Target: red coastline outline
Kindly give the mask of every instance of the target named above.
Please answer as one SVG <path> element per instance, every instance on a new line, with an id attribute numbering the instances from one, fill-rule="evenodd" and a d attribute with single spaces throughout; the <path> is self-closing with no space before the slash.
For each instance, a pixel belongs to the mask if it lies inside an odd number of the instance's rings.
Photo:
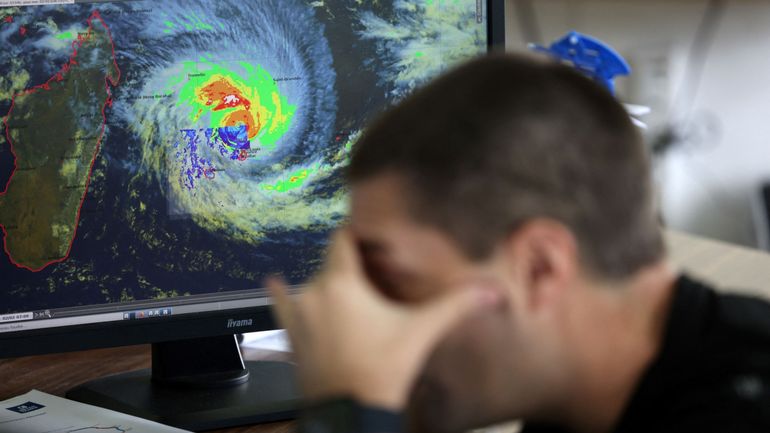
<path id="1" fill-rule="evenodd" d="M 83 194 L 79 204 L 72 236 L 66 254 L 60 259 L 50 261 L 38 269 L 34 269 L 15 262 L 7 246 L 8 234 L 4 226 L 0 224 L 3 236 L 3 248 L 10 262 L 17 267 L 33 272 L 39 272 L 53 264 L 62 262 L 68 259 L 76 236 L 81 214 L 82 207 L 90 185 L 91 177 L 96 158 L 99 153 L 106 126 L 106 109 L 112 106 L 113 101 L 110 83 L 115 88 L 120 81 L 121 72 L 116 59 L 114 42 L 109 27 L 96 9 L 87 20 L 88 25 L 87 38 L 79 34 L 77 40 L 72 43 L 73 52 L 68 62 L 64 64 L 60 70 L 44 83 L 25 90 L 13 96 L 10 109 L 3 121 L 6 132 L 6 136 L 14 162 L 14 168 L 0 196 L 4 196 L 7 192 L 14 175 L 18 167 L 17 158 L 13 148 L 8 122 L 14 107 L 17 96 L 33 94 L 41 90 L 45 91 L 50 90 L 50 84 L 54 81 L 62 81 L 65 74 L 69 72 L 72 65 L 77 65 L 78 50 L 90 35 L 93 30 L 93 19 L 100 21 L 106 32 L 110 42 L 113 63 L 118 76 L 113 79 L 108 72 L 105 78 L 105 85 L 108 95 L 101 111 L 103 118 L 95 150 L 90 165 Z"/>

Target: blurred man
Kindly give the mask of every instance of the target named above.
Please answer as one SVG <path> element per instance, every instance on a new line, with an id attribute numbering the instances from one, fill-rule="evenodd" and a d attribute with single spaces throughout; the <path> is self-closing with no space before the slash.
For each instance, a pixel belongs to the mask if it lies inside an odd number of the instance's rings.
<path id="1" fill-rule="evenodd" d="M 607 91 L 566 66 L 521 57 L 499 56 L 477 60 L 444 76 L 414 94 L 371 126 L 356 146 L 349 171 L 352 188 L 351 222 L 334 237 L 326 266 L 300 298 L 290 300 L 280 279 L 270 281 L 279 317 L 288 330 L 298 358 L 301 384 L 312 405 L 302 414 L 301 430 L 312 432 L 456 432 L 513 419 L 524 419 L 526 432 L 770 432 L 770 307 L 761 301 L 718 294 L 698 282 L 674 274 L 667 264 L 651 188 L 649 163 L 641 138 L 621 105 Z"/>

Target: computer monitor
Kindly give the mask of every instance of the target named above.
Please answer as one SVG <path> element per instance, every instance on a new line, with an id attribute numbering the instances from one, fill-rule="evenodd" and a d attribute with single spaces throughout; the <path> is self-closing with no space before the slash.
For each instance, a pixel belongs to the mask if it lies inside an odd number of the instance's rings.
<path id="1" fill-rule="evenodd" d="M 354 0 L 253 0 L 57 1 L 47 5 L 37 0 L 0 8 L 0 116 L 3 120 L 0 153 L 0 219 L 4 247 L 0 254 L 0 358 L 141 343 L 153 343 L 153 371 L 105 378 L 71 391 L 70 397 L 195 430 L 289 417 L 296 402 L 290 365 L 277 364 L 244 365 L 232 334 L 274 329 L 262 278 L 281 273 L 293 284 L 301 284 L 320 264 L 329 232 L 346 219 L 346 193 L 342 170 L 365 125 L 385 108 L 454 64 L 503 45 L 503 0 L 434 0 L 361 2 Z"/>

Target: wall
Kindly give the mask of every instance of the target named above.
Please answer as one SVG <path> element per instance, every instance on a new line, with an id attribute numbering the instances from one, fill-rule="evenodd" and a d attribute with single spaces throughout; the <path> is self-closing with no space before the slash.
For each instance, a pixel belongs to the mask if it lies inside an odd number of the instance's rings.
<path id="1" fill-rule="evenodd" d="M 673 228 L 745 245 L 756 245 L 750 202 L 761 181 L 770 178 L 770 1 L 735 0 L 728 2 L 702 73 L 702 80 L 698 91 L 689 91 L 687 61 L 697 28 L 704 14 L 706 2 L 697 0 L 533 0 L 534 14 L 544 40 L 549 43 L 572 29 L 600 38 L 616 48 L 633 65 L 634 76 L 618 80 L 620 96 L 627 102 L 650 104 L 655 113 L 647 118 L 651 127 L 647 135 L 651 142 L 667 124 L 690 125 L 676 129 L 690 131 L 686 140 L 657 161 L 656 168 L 660 189 L 662 211 L 667 224 Z M 514 1 L 507 2 L 507 44 L 510 50 L 521 50 L 525 47 Z"/>

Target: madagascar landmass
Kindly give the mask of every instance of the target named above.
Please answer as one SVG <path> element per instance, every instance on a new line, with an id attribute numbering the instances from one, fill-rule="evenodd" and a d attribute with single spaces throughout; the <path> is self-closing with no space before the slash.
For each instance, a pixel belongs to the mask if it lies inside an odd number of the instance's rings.
<path id="1" fill-rule="evenodd" d="M 85 199 L 94 162 L 98 154 L 105 127 L 105 111 L 112 103 L 111 86 L 117 86 L 121 74 L 115 59 L 113 42 L 108 28 L 97 11 L 88 20 L 88 30 L 79 34 L 73 45 L 73 52 L 67 64 L 47 82 L 15 95 L 10 110 L 4 120 L 5 132 L 14 157 L 14 170 L 0 197 L 0 227 L 3 233 L 4 252 L 15 266 L 37 272 L 67 258 L 75 238 L 82 205 Z"/>

